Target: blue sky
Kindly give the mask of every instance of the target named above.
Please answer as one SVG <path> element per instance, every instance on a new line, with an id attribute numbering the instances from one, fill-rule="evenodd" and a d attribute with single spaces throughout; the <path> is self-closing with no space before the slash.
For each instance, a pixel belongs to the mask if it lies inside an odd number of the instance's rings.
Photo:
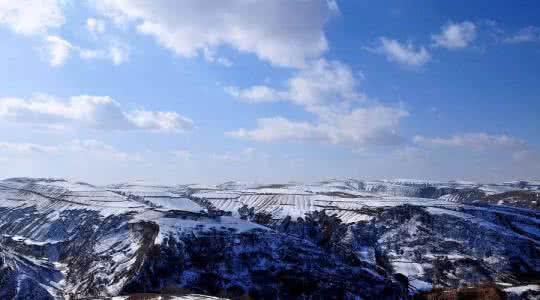
<path id="1" fill-rule="evenodd" d="M 532 1 L 377 1 L 248 1 L 244 0 L 210 1 L 38 0 L 34 1 L 0 1 L 0 113 L 0 177 L 27 176 L 67 177 L 98 183 L 116 182 L 139 179 L 167 183 L 214 183 L 232 180 L 267 182 L 308 181 L 337 177 L 374 178 L 420 178 L 440 180 L 464 179 L 487 182 L 538 178 L 540 167 L 540 19 L 540 5 Z"/>

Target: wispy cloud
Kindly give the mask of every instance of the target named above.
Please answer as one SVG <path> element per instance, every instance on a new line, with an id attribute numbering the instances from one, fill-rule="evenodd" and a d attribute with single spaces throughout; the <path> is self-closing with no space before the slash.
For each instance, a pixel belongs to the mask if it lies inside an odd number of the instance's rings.
<path id="1" fill-rule="evenodd" d="M 267 154 L 262 153 L 258 153 L 256 149 L 252 147 L 247 147 L 235 153 L 227 152 L 229 153 L 214 153 L 210 155 L 211 160 L 226 162 L 246 162 L 258 158 L 268 158 Z"/>
<path id="2" fill-rule="evenodd" d="M 85 60 L 103 60 L 112 62 L 115 65 L 120 65 L 128 60 L 130 51 L 126 45 L 117 42 L 113 43 L 107 48 L 92 49 L 82 48 L 71 43 L 58 36 L 49 35 L 44 38 L 44 45 L 41 49 L 44 57 L 49 63 L 52 66 L 57 67 L 62 65 L 66 62 L 68 58 L 74 54 Z"/>
<path id="3" fill-rule="evenodd" d="M 118 150 L 117 148 L 102 141 L 91 139 L 86 140 L 74 140 L 57 145 L 47 145 L 28 143 L 16 143 L 0 142 L 0 152 L 7 152 L 16 155 L 29 155 L 33 154 L 50 155 L 77 155 L 90 156 L 94 158 L 110 160 L 119 160 L 124 161 L 128 160 L 139 161 L 143 160 L 142 155 L 138 153 L 130 153 Z"/>
<path id="4" fill-rule="evenodd" d="M 61 147 L 62 150 L 68 152 L 73 152 L 79 154 L 86 155 L 90 155 L 97 158 L 102 159 L 114 160 L 127 161 L 142 161 L 143 159 L 142 155 L 138 153 L 130 153 L 118 150 L 117 148 L 113 146 L 98 140 L 90 139 L 88 140 L 74 140 L 66 144 Z"/>
<path id="5" fill-rule="evenodd" d="M 48 62 L 51 66 L 56 67 L 64 64 L 71 54 L 71 53 L 74 48 L 72 44 L 58 36 L 49 35 L 45 37 L 45 44 L 42 50 L 43 55 Z"/>
<path id="6" fill-rule="evenodd" d="M 416 67 L 422 66 L 431 60 L 431 56 L 424 46 L 415 47 L 411 42 L 401 43 L 397 40 L 381 37 L 379 40 L 379 45 L 372 47 L 366 47 L 365 49 L 372 52 L 385 55 L 389 61 L 398 63 L 404 65 Z"/>
<path id="7" fill-rule="evenodd" d="M 477 28 L 475 24 L 469 21 L 465 21 L 460 23 L 455 23 L 451 22 L 442 27 L 440 33 L 432 35 L 434 46 L 438 47 L 442 47 L 453 50 L 465 48 L 471 44 L 476 38 L 477 34 Z"/>
<path id="8" fill-rule="evenodd" d="M 257 85 L 248 88 L 242 89 L 237 87 L 231 86 L 225 87 L 225 91 L 230 95 L 243 101 L 254 103 L 269 102 L 275 102 L 287 96 L 281 92 L 267 86 L 261 85 Z"/>
<path id="9" fill-rule="evenodd" d="M 105 21 L 104 21 L 100 19 L 92 18 L 88 18 L 86 21 L 86 27 L 88 31 L 93 37 L 97 37 L 97 36 L 102 34 L 105 33 L 106 28 Z"/>
<path id="10" fill-rule="evenodd" d="M 178 149 L 178 150 L 173 151 L 174 156 L 179 159 L 184 161 L 188 161 L 192 159 L 193 155 L 189 150 L 182 149 Z"/>
<path id="11" fill-rule="evenodd" d="M 484 133 L 465 133 L 467 134 L 456 135 L 445 138 L 440 137 L 428 138 L 421 136 L 415 136 L 413 140 L 418 144 L 429 146 L 456 147 L 465 148 L 482 151 L 487 150 L 499 150 L 503 149 L 510 150 L 515 150 L 524 146 L 524 142 L 522 140 L 506 135 L 491 135 Z"/>
<path id="12" fill-rule="evenodd" d="M 540 42 L 540 28 L 538 27 L 532 26 L 528 26 L 519 30 L 513 34 L 504 38 L 504 41 L 508 43 L 521 43 L 536 42 Z"/>
<path id="13" fill-rule="evenodd" d="M 58 151 L 58 147 L 54 146 L 49 146 L 30 143 L 16 143 L 0 142 L 0 151 L 5 151 L 14 153 L 18 154 L 41 153 L 54 153 Z"/>

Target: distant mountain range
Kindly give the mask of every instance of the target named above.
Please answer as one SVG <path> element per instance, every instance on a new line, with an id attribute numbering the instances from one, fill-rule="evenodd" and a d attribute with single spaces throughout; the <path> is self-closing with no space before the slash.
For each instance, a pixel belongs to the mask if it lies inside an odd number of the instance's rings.
<path id="1" fill-rule="evenodd" d="M 133 299 L 151 299 L 151 294 L 178 295 L 177 299 L 205 299 L 199 294 L 232 299 L 408 299 L 434 289 L 492 284 L 501 294 L 512 299 L 538 299 L 540 292 L 540 181 L 521 181 L 493 184 L 407 180 L 362 181 L 353 179 L 324 181 L 316 183 L 256 184 L 230 182 L 213 186 L 191 184 L 167 186 L 137 182 L 101 186 L 59 179 L 37 178 L 13 178 L 0 181 L 0 299 L 93 299 L 131 295 Z"/>

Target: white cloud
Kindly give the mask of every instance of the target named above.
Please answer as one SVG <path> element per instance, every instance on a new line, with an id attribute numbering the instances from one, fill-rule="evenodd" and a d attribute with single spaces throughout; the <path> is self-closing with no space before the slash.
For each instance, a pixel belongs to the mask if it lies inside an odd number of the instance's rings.
<path id="1" fill-rule="evenodd" d="M 92 36 L 96 37 L 99 35 L 104 33 L 106 28 L 105 23 L 103 20 L 94 18 L 88 18 L 86 22 L 86 27 L 88 31 Z"/>
<path id="2" fill-rule="evenodd" d="M 5 151 L 14 153 L 18 154 L 41 153 L 54 153 L 58 151 L 58 148 L 54 146 L 47 146 L 29 143 L 12 143 L 0 142 L 0 151 Z"/>
<path id="3" fill-rule="evenodd" d="M 67 101 L 44 95 L 37 95 L 27 100 L 18 98 L 0 98 L 0 120 L 52 128 L 61 128 L 77 126 L 82 126 L 106 130 L 145 130 L 178 132 L 191 130 L 193 126 L 193 121 L 174 112 L 158 112 L 142 110 L 137 110 L 129 112 L 124 112 L 118 103 L 108 96 L 91 96 L 87 95 L 73 96 Z"/>
<path id="4" fill-rule="evenodd" d="M 303 140 L 321 138 L 320 133 L 315 127 L 315 126 L 307 122 L 298 122 L 290 121 L 282 117 L 275 117 L 271 118 L 262 118 L 257 120 L 258 126 L 256 129 L 248 130 L 244 129 L 228 132 L 226 134 L 233 137 L 258 141 L 271 142 L 285 140 Z"/>
<path id="5" fill-rule="evenodd" d="M 282 96 L 278 91 L 274 89 L 267 86 L 260 85 L 256 85 L 245 89 L 241 89 L 236 87 L 228 86 L 230 87 L 225 87 L 225 91 L 232 96 L 247 102 L 255 103 L 268 102 L 274 102 L 279 100 Z"/>
<path id="6" fill-rule="evenodd" d="M 459 49 L 467 47 L 471 42 L 475 40 L 476 36 L 476 25 L 469 21 L 465 21 L 461 23 L 450 23 L 446 25 L 441 28 L 441 33 L 432 35 L 432 39 L 435 46 L 443 47 L 449 49 Z"/>
<path id="7" fill-rule="evenodd" d="M 43 45 L 40 49 L 43 57 L 51 66 L 55 67 L 63 65 L 73 52 L 78 53 L 81 58 L 86 59 L 106 59 L 117 65 L 127 61 L 129 54 L 129 48 L 119 43 L 114 43 L 107 48 L 101 49 L 87 49 L 77 46 L 57 35 L 47 34 L 52 29 L 60 28 L 65 23 L 65 18 L 62 10 L 63 0 L 42 0 L 38 1 L 24 0 L 0 0 L 0 25 L 7 26 L 16 32 L 27 35 L 43 35 Z M 105 23 L 102 19 L 88 18 L 86 22 L 86 28 L 94 37 L 105 32 Z M 221 62 L 226 63 L 224 60 L 218 59 Z"/>
<path id="8" fill-rule="evenodd" d="M 108 55 L 112 62 L 116 65 L 122 64 L 124 62 L 128 60 L 129 55 L 129 51 L 127 47 L 119 45 L 117 45 L 109 48 Z"/>
<path id="9" fill-rule="evenodd" d="M 98 59 L 103 60 L 107 60 L 111 61 L 115 65 L 119 65 L 127 61 L 129 57 L 130 52 L 127 46 L 116 43 L 112 46 L 107 49 L 88 49 L 76 48 L 79 52 L 79 56 L 83 59 L 88 60 L 94 60 Z"/>
<path id="10" fill-rule="evenodd" d="M 529 26 L 521 29 L 513 35 L 504 39 L 505 42 L 510 43 L 518 43 L 535 42 L 539 42 L 540 40 L 540 27 Z"/>
<path id="11" fill-rule="evenodd" d="M 315 115 L 316 121 L 294 121 L 281 117 L 262 118 L 257 121 L 258 126 L 254 129 L 247 129 L 243 128 L 225 133 L 226 135 L 237 138 L 268 142 L 291 140 L 313 140 L 337 144 L 346 144 L 358 146 L 389 144 L 397 143 L 401 140 L 397 133 L 400 119 L 408 115 L 406 110 L 379 105 L 373 105 L 369 107 L 359 108 L 354 106 L 367 98 L 364 94 L 358 91 L 358 79 L 353 73 L 349 66 L 337 61 L 327 61 L 322 58 L 309 64 L 287 80 L 286 88 L 279 90 L 265 86 L 256 86 L 245 89 L 227 87 L 226 90 L 229 94 L 252 103 L 275 101 L 288 101 L 298 105 L 307 111 Z"/>
<path id="12" fill-rule="evenodd" d="M 420 148 L 408 145 L 406 145 L 406 146 L 398 148 L 395 152 L 399 160 L 405 162 L 414 163 L 426 161 L 428 156 L 425 150 Z"/>
<path id="13" fill-rule="evenodd" d="M 102 58 L 106 57 L 107 55 L 106 51 L 102 49 L 97 50 L 95 49 L 81 49 L 80 53 L 79 51 L 79 56 L 83 59 L 87 60 L 91 60 L 95 59 Z"/>
<path id="14" fill-rule="evenodd" d="M 191 160 L 192 156 L 193 156 L 191 152 L 187 150 L 182 149 L 178 149 L 180 150 L 173 151 L 173 154 L 179 159 L 184 161 L 188 161 Z"/>
<path id="15" fill-rule="evenodd" d="M 247 147 L 236 153 L 214 153 L 210 155 L 210 159 L 218 161 L 235 162 L 244 162 L 252 160 L 258 157 L 266 159 L 270 157 L 266 154 L 256 155 L 258 154 L 256 149 L 251 147 Z"/>
<path id="16" fill-rule="evenodd" d="M 220 161 L 238 161 L 237 157 L 227 153 L 224 154 L 220 153 L 214 153 L 209 157 L 213 160 Z"/>
<path id="17" fill-rule="evenodd" d="M 252 156 L 256 153 L 256 149 L 252 147 L 248 147 L 248 148 L 243 149 L 242 154 L 246 155 L 247 156 Z"/>
<path id="18" fill-rule="evenodd" d="M 499 135 L 492 135 L 485 133 L 467 133 L 446 137 L 436 137 L 432 138 L 417 136 L 413 138 L 411 148 L 427 154 L 424 162 L 428 163 L 429 168 L 428 172 L 435 170 L 441 171 L 452 177 L 475 175 L 470 178 L 477 181 L 496 180 L 506 180 L 520 178 L 534 178 L 537 174 L 540 167 L 540 152 L 533 146 L 518 138 L 503 134 Z M 404 152 L 402 157 L 406 158 L 409 153 Z M 414 158 L 414 150 L 410 155 Z M 453 155 L 448 155 L 450 150 Z"/>
<path id="19" fill-rule="evenodd" d="M 129 153 L 121 151 L 112 146 L 101 141 L 97 140 L 89 139 L 91 140 L 75 140 L 61 146 L 64 151 L 70 151 L 74 153 L 85 155 L 90 155 L 97 158 L 102 159 L 114 160 L 127 161 L 141 161 L 143 160 L 142 156 L 138 153 Z"/>
<path id="20" fill-rule="evenodd" d="M 253 53 L 261 59 L 276 65 L 298 67 L 303 66 L 308 58 L 318 58 L 328 48 L 324 27 L 330 17 L 338 12 L 337 5 L 334 1 L 319 0 L 307 1 L 292 1 L 286 0 L 264 1 L 226 0 L 214 2 L 196 1 L 179 1 L 157 0 L 152 1 L 110 0 L 96 0 L 95 4 L 105 15 L 111 18 L 117 23 L 135 23 L 138 32 L 153 36 L 159 44 L 174 51 L 177 55 L 188 57 L 204 54 L 205 48 L 214 51 L 221 46 L 229 46 L 241 52 Z"/>
<path id="21" fill-rule="evenodd" d="M 241 129 L 225 133 L 228 135 L 238 138 L 267 142 L 309 140 L 316 140 L 326 142 L 333 144 L 347 144 L 357 146 L 380 145 L 398 144 L 401 140 L 397 132 L 401 118 L 408 115 L 405 110 L 381 106 L 375 106 L 373 107 L 356 109 L 346 114 L 335 115 L 333 118 L 322 119 L 317 122 L 305 122 L 291 121 L 282 117 L 264 118 L 258 120 L 258 127 L 251 130 Z"/>
<path id="22" fill-rule="evenodd" d="M 29 143 L 14 143 L 0 142 L 0 152 L 7 152 L 11 154 L 18 155 L 43 154 L 50 155 L 77 155 L 90 156 L 94 158 L 113 160 L 119 160 L 124 161 L 126 160 L 141 161 L 143 156 L 137 153 L 129 153 L 121 151 L 110 145 L 98 140 L 88 139 L 90 140 L 74 140 L 54 146 Z"/>
<path id="23" fill-rule="evenodd" d="M 36 34 L 44 34 L 50 29 L 57 28 L 64 24 L 65 20 L 61 5 L 61 1 L 53 0 L 42 0 L 38 1 L 24 0 L 0 0 L 0 25 L 5 25 L 15 32 L 27 35 Z"/>
<path id="24" fill-rule="evenodd" d="M 228 67 L 230 67 L 234 64 L 228 58 L 217 56 L 215 52 L 216 52 L 215 49 L 204 48 L 203 51 L 203 56 L 206 61 L 212 63 L 217 63 L 223 66 Z"/>
<path id="25" fill-rule="evenodd" d="M 175 112 L 160 112 L 141 110 L 136 110 L 126 114 L 127 120 L 138 128 L 141 129 L 164 131 L 191 131 L 194 127 L 194 122 L 189 118 L 182 116 Z"/>
<path id="26" fill-rule="evenodd" d="M 350 67 L 338 61 L 328 61 L 324 59 L 320 59 L 309 63 L 305 68 L 300 70 L 292 77 L 287 81 L 286 88 L 279 90 L 263 85 L 258 85 L 243 89 L 235 87 L 227 87 L 226 90 L 229 94 L 240 99 L 253 103 L 262 102 L 270 102 L 282 100 L 292 102 L 303 107 L 312 112 L 319 111 L 322 107 L 338 103 L 355 101 L 364 99 L 365 95 L 357 91 L 358 81 Z"/>
<path id="27" fill-rule="evenodd" d="M 512 157 L 513 161 L 523 167 L 527 168 L 531 168 L 537 170 L 533 173 L 535 177 L 536 175 L 537 177 L 537 171 L 540 167 L 540 151 L 537 150 L 539 149 L 524 149 L 526 150 L 521 150 L 515 151 L 512 155 Z"/>
<path id="28" fill-rule="evenodd" d="M 233 62 L 227 58 L 223 57 L 217 57 L 215 61 L 219 64 L 226 67 L 230 67 L 233 66 Z"/>
<path id="29" fill-rule="evenodd" d="M 309 109 L 324 105 L 358 100 L 362 100 L 365 96 L 357 91 L 358 82 L 350 67 L 338 61 L 328 61 L 323 59 L 319 59 L 311 63 L 305 68 L 300 71 L 288 81 L 288 89 L 286 92 L 287 97 L 295 103 L 303 106 Z"/>
<path id="30" fill-rule="evenodd" d="M 42 50 L 45 57 L 49 64 L 54 67 L 62 65 L 69 57 L 71 52 L 74 48 L 72 44 L 58 36 L 47 36 L 45 39 L 45 45 Z"/>
<path id="31" fill-rule="evenodd" d="M 41 49 L 41 52 L 44 58 L 51 66 L 56 67 L 64 64 L 73 52 L 78 53 L 79 57 L 86 60 L 94 60 L 98 59 L 111 61 L 114 65 L 118 65 L 127 61 L 129 57 L 129 47 L 117 42 L 112 44 L 108 49 L 87 49 L 76 46 L 69 42 L 58 36 L 49 35 L 44 38 L 44 45 Z"/>
<path id="32" fill-rule="evenodd" d="M 468 134 L 456 135 L 446 138 L 437 137 L 433 138 L 428 138 L 421 136 L 415 136 L 413 141 L 418 144 L 430 146 L 457 147 L 483 151 L 484 150 L 508 150 L 517 149 L 524 146 L 524 142 L 516 138 L 505 135 L 491 135 L 484 133 L 466 133 Z"/>
<path id="33" fill-rule="evenodd" d="M 422 46 L 416 47 L 410 43 L 401 43 L 397 40 L 389 39 L 385 37 L 382 37 L 378 40 L 380 41 L 380 45 L 374 48 L 366 48 L 367 50 L 387 56 L 388 61 L 395 62 L 405 65 L 412 66 L 421 66 L 427 63 L 431 58 L 431 56 L 427 50 Z"/>

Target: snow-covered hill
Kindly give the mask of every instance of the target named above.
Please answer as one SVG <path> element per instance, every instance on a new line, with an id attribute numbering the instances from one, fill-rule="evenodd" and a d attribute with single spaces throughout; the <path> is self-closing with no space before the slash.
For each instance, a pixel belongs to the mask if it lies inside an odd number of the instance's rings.
<path id="1" fill-rule="evenodd" d="M 228 298 L 246 295 L 256 299 L 318 297 L 326 299 L 360 298 L 404 299 L 411 293 L 436 287 L 453 287 L 494 281 L 502 287 L 522 286 L 540 281 L 540 214 L 538 209 L 540 182 L 511 182 L 500 184 L 479 184 L 468 182 L 439 182 L 398 179 L 377 181 L 333 180 L 310 184 L 250 184 L 230 182 L 215 186 L 189 185 L 163 186 L 139 182 L 100 186 L 57 179 L 14 178 L 0 181 L 0 299 L 74 299 L 88 297 L 108 297 L 141 293 L 198 293 Z"/>

